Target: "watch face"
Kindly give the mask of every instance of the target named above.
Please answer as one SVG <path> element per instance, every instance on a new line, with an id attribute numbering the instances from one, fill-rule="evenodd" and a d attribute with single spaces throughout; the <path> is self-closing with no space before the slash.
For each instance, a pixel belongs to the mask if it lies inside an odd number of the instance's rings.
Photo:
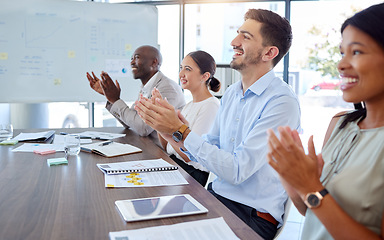
<path id="1" fill-rule="evenodd" d="M 182 134 L 181 133 L 177 131 L 176 133 L 175 131 L 172 135 L 173 140 L 176 142 L 178 142 L 182 140 Z"/>
<path id="2" fill-rule="evenodd" d="M 312 207 L 316 207 L 320 204 L 320 200 L 319 200 L 318 196 L 317 196 L 314 194 L 310 194 L 307 199 L 307 201 Z"/>

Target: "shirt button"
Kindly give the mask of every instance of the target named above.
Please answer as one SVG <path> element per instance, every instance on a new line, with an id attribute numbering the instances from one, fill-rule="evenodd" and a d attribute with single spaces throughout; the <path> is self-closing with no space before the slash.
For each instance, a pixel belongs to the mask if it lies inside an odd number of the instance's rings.
<path id="1" fill-rule="evenodd" d="M 231 142 L 234 142 L 235 139 L 233 138 L 231 138 Z"/>
<path id="2" fill-rule="evenodd" d="M 237 123 L 239 120 L 239 118 L 236 118 Z"/>
<path id="3" fill-rule="evenodd" d="M 244 102 L 246 100 L 242 99 L 241 98 L 241 102 Z"/>

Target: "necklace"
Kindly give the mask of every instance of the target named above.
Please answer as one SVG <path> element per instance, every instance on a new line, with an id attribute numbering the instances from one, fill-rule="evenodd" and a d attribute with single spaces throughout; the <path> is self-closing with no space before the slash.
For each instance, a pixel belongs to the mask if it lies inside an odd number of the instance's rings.
<path id="1" fill-rule="evenodd" d="M 324 170 L 321 178 L 322 184 L 326 185 L 334 175 L 342 171 L 343 168 L 348 161 L 349 157 L 355 148 L 356 144 L 358 143 L 362 133 L 356 123 L 353 129 L 347 129 L 347 130 L 342 137 L 340 142 L 338 146 L 334 150 L 331 155 L 332 160 L 328 166 Z M 349 124 L 345 127 L 347 128 Z M 341 133 L 343 132 L 338 132 Z"/>

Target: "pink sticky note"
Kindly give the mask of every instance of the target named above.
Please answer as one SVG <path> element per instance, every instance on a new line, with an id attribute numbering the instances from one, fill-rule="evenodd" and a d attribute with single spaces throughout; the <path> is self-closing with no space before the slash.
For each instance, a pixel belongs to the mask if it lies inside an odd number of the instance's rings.
<path id="1" fill-rule="evenodd" d="M 56 150 L 34 150 L 34 153 L 44 155 L 51 154 L 56 152 Z"/>

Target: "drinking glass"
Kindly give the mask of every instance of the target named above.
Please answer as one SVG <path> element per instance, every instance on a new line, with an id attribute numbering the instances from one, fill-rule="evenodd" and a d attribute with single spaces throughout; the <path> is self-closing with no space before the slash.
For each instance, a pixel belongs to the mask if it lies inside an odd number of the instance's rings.
<path id="1" fill-rule="evenodd" d="M 0 141 L 7 140 L 11 139 L 13 136 L 13 128 L 12 124 L 0 124 Z"/>
<path id="2" fill-rule="evenodd" d="M 78 155 L 80 151 L 80 135 L 76 134 L 69 134 L 65 136 L 65 148 L 66 154 L 71 155 Z"/>

